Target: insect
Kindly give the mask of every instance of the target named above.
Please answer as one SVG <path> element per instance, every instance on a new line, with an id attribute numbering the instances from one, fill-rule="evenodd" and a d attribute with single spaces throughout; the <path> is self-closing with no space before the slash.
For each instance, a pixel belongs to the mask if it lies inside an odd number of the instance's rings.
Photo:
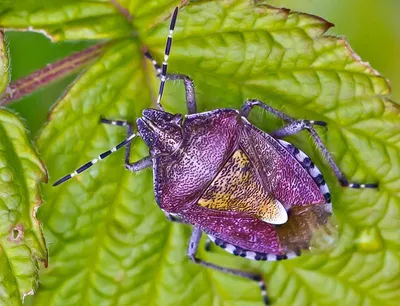
<path id="1" fill-rule="evenodd" d="M 153 64 L 161 80 L 157 101 L 157 109 L 145 109 L 136 122 L 136 133 L 134 126 L 125 121 L 101 119 L 102 123 L 126 127 L 129 134 L 124 141 L 57 181 L 54 186 L 65 182 L 121 148 L 126 146 L 125 167 L 133 173 L 152 166 L 154 179 L 154 189 L 156 201 L 169 220 L 189 224 L 193 226 L 187 254 L 192 261 L 205 267 L 243 277 L 258 282 L 265 304 L 269 304 L 265 282 L 260 274 L 223 267 L 203 260 L 196 256 L 202 232 L 206 234 L 213 243 L 233 254 L 250 259 L 272 261 L 292 258 L 300 255 L 303 249 L 309 249 L 313 237 L 318 229 L 324 227 L 332 214 L 331 195 L 321 173 L 306 154 L 282 139 L 303 130 L 308 131 L 343 187 L 354 188 L 376 188 L 378 184 L 365 184 L 349 183 L 336 164 L 313 127 L 326 125 L 325 121 L 297 120 L 257 100 L 247 100 L 240 110 L 232 109 L 218 109 L 197 114 L 194 84 L 190 77 L 182 74 L 167 74 L 167 63 L 171 48 L 173 34 L 178 12 L 177 7 L 172 16 L 162 66 L 158 65 L 148 51 L 144 54 Z M 166 80 L 179 80 L 184 82 L 188 115 L 172 114 L 164 111 L 161 102 Z M 254 107 L 262 108 L 286 122 L 286 126 L 270 134 L 263 132 L 246 119 Z M 130 163 L 130 143 L 136 137 L 141 137 L 149 148 L 149 156 L 134 163 Z"/>

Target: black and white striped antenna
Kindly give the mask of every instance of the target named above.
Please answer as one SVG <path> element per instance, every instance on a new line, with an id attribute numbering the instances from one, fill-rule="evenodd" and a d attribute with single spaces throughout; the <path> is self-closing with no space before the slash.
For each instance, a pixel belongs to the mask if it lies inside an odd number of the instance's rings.
<path id="1" fill-rule="evenodd" d="M 178 13 L 178 7 L 176 7 L 173 13 L 173 14 L 170 25 L 170 29 L 166 44 L 164 56 L 164 60 L 162 64 L 161 74 L 160 79 L 161 77 L 161 84 L 160 82 L 159 92 L 157 100 L 157 105 L 160 110 L 164 110 L 161 104 L 161 100 L 163 93 L 167 76 L 167 64 L 171 48 L 172 43 L 172 39 L 173 33 L 175 26 Z M 157 68 L 155 63 L 152 64 Z"/>
<path id="2" fill-rule="evenodd" d="M 86 170 L 95 164 L 99 161 L 104 159 L 111 154 L 130 143 L 137 135 L 133 134 L 113 148 L 100 154 L 98 157 L 86 163 L 80 167 L 75 171 L 63 177 L 54 183 L 53 186 L 57 186 L 65 182 L 70 179 Z"/>
<path id="3" fill-rule="evenodd" d="M 170 29 L 165 48 L 164 60 L 162 64 L 162 69 L 155 61 L 147 51 L 145 54 L 146 57 L 151 60 L 157 71 L 157 74 L 160 75 L 161 80 L 157 102 L 159 109 L 163 110 L 161 104 L 161 100 L 164 89 L 165 84 L 167 77 L 167 66 L 168 58 L 170 53 L 172 42 L 172 37 L 176 22 L 178 11 L 178 7 L 176 7 L 173 14 L 170 24 Z M 96 158 L 88 162 L 80 167 L 75 171 L 63 177 L 54 183 L 53 186 L 57 186 L 65 182 L 86 170 L 95 164 L 99 161 L 102 160 L 119 149 L 125 146 L 131 142 L 134 138 L 138 136 L 137 134 L 133 134 L 126 139 L 115 147 L 101 154 Z M 106 120 L 108 124 L 120 125 L 118 121 L 114 121 Z"/>

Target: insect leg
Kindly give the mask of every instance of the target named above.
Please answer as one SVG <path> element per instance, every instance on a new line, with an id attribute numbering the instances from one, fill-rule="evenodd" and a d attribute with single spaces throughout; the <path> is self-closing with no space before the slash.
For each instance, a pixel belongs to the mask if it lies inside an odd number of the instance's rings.
<path id="1" fill-rule="evenodd" d="M 179 217 L 168 213 L 166 212 L 164 212 L 166 217 L 168 221 L 181 224 L 190 224 Z M 205 245 L 205 249 L 207 252 L 211 250 L 211 244 L 213 243 L 211 239 L 208 236 Z"/>
<path id="2" fill-rule="evenodd" d="M 189 76 L 181 74 L 167 74 L 166 79 L 167 80 L 182 80 L 184 84 L 186 97 L 186 101 L 188 112 L 189 114 L 193 114 L 197 112 L 196 99 L 195 95 L 194 82 Z M 157 77 L 161 77 L 161 71 L 162 73 L 161 67 L 154 59 L 149 52 L 145 52 L 145 56 L 151 61 L 157 73 Z"/>
<path id="3" fill-rule="evenodd" d="M 153 163 L 152 158 L 149 156 L 143 158 L 138 161 L 131 163 L 130 164 L 129 157 L 130 155 L 130 149 L 127 148 L 126 152 L 129 152 L 127 155 L 126 153 L 125 162 L 125 168 L 132 172 L 137 172 L 150 167 L 154 164 Z"/>
<path id="4" fill-rule="evenodd" d="M 125 155 L 125 168 L 132 172 L 136 172 L 152 166 L 152 158 L 149 156 L 145 157 L 142 159 L 136 162 L 132 163 L 130 161 L 131 143 L 126 144 Z M 128 128 L 127 129 L 127 137 L 129 137 L 134 134 L 133 133 L 133 125 L 130 123 L 126 121 L 122 120 L 111 120 L 103 118 L 101 118 L 101 123 L 114 125 L 124 127 Z"/>
<path id="5" fill-rule="evenodd" d="M 317 125 L 326 126 L 326 122 L 320 121 L 297 120 L 287 115 L 280 111 L 273 108 L 258 100 L 247 100 L 241 109 L 240 114 L 245 117 L 247 117 L 254 106 L 260 107 L 275 115 L 279 118 L 289 123 L 288 125 L 277 131 L 272 134 L 274 137 L 281 138 L 290 135 L 294 134 L 302 130 L 307 130 L 311 135 L 322 154 L 328 162 L 338 180 L 343 187 L 356 188 L 376 188 L 379 186 L 376 184 L 367 184 L 351 183 L 348 181 L 335 162 L 332 156 L 327 149 L 323 143 L 321 139 L 315 130 L 314 131 L 313 125 Z"/>
<path id="6" fill-rule="evenodd" d="M 326 122 L 321 121 L 303 120 L 297 120 L 290 123 L 282 128 L 275 131 L 271 133 L 272 136 L 276 138 L 281 138 L 298 133 L 299 132 L 306 129 L 308 130 L 312 128 L 314 125 L 325 126 L 327 125 Z"/>
<path id="7" fill-rule="evenodd" d="M 256 106 L 260 107 L 275 115 L 277 117 L 289 123 L 295 121 L 297 120 L 276 109 L 272 107 L 267 105 L 263 102 L 258 100 L 252 99 L 251 100 L 247 100 L 242 107 L 240 111 L 241 115 L 247 118 L 251 110 Z"/>
<path id="8" fill-rule="evenodd" d="M 175 215 L 165 212 L 164 212 L 166 217 L 168 221 L 182 224 L 190 224 L 188 223 L 181 218 Z"/>
<path id="9" fill-rule="evenodd" d="M 250 280 L 256 281 L 259 285 L 265 305 L 269 305 L 269 301 L 267 295 L 265 282 L 260 274 L 243 271 L 219 266 L 215 264 L 204 261 L 196 257 L 196 255 L 202 233 L 200 229 L 194 227 L 192 232 L 187 251 L 188 256 L 190 260 L 207 268 L 213 269 L 219 271 L 246 278 Z"/>
<path id="10" fill-rule="evenodd" d="M 185 90 L 187 109 L 189 114 L 193 114 L 197 112 L 197 107 L 195 93 L 194 84 L 193 80 L 189 77 L 185 75 L 181 74 L 168 74 L 167 77 L 168 80 L 182 80 L 184 84 Z"/>
<path id="11" fill-rule="evenodd" d="M 324 126 L 327 124 L 325 122 L 319 121 L 297 120 L 278 130 L 272 133 L 271 135 L 277 138 L 282 138 L 296 133 L 302 130 L 306 130 L 310 133 L 319 149 L 328 162 L 334 173 L 343 187 L 356 188 L 376 188 L 379 186 L 376 184 L 368 184 L 350 183 L 345 177 L 333 159 L 331 155 L 323 143 L 317 132 L 313 129 L 313 125 L 320 125 Z"/>

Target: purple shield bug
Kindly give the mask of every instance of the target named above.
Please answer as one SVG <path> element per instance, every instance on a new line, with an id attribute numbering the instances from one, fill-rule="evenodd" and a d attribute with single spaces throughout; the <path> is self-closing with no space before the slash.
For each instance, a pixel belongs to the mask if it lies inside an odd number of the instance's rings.
<path id="1" fill-rule="evenodd" d="M 102 123 L 127 127 L 128 137 L 121 143 L 57 181 L 54 186 L 63 183 L 126 145 L 125 167 L 133 172 L 153 166 L 155 199 L 170 221 L 193 225 L 187 253 L 191 261 L 206 267 L 257 281 L 261 289 L 265 304 L 269 304 L 264 280 L 260 274 L 227 268 L 199 259 L 196 255 L 202 233 L 206 234 L 210 241 L 232 254 L 254 260 L 265 260 L 272 261 L 292 258 L 300 255 L 302 250 L 310 248 L 311 241 L 317 230 L 325 226 L 332 213 L 330 192 L 321 173 L 306 154 L 281 138 L 305 130 L 309 132 L 342 186 L 353 188 L 376 188 L 378 184 L 365 184 L 349 183 L 336 164 L 312 126 L 316 125 L 325 126 L 325 121 L 297 120 L 257 100 L 247 100 L 240 110 L 232 109 L 219 109 L 197 114 L 194 85 L 190 77 L 180 74 L 167 74 L 167 62 L 172 42 L 172 36 L 178 12 L 177 7 L 173 13 L 162 66 L 158 64 L 147 51 L 145 55 L 153 64 L 161 80 L 157 102 L 158 109 L 145 109 L 141 118 L 136 121 L 137 130 L 134 134 L 134 126 L 125 121 L 101 119 Z M 185 87 L 188 115 L 174 115 L 164 111 L 160 104 L 166 80 L 182 80 Z M 273 114 L 288 124 L 271 134 L 267 134 L 250 123 L 246 118 L 255 105 Z M 130 142 L 136 137 L 141 137 L 149 147 L 150 155 L 134 163 L 130 163 Z"/>

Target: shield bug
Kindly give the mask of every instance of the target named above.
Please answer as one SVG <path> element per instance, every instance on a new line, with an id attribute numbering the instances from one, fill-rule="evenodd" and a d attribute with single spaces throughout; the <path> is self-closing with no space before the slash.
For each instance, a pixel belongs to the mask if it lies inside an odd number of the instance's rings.
<path id="1" fill-rule="evenodd" d="M 122 147 L 126 147 L 125 167 L 133 173 L 152 166 L 154 179 L 154 189 L 156 201 L 169 220 L 193 225 L 193 229 L 187 252 L 189 259 L 205 267 L 257 281 L 261 289 L 264 302 L 268 304 L 265 284 L 260 274 L 223 267 L 200 259 L 196 255 L 202 233 L 206 234 L 212 242 L 232 254 L 254 260 L 275 261 L 299 256 L 304 249 L 309 249 L 317 230 L 323 229 L 332 213 L 331 196 L 322 174 L 307 155 L 281 138 L 304 130 L 308 131 L 343 187 L 356 188 L 376 188 L 378 184 L 355 184 L 347 181 L 314 129 L 314 125 L 325 126 L 326 122 L 309 120 L 297 120 L 257 100 L 247 100 L 240 110 L 232 109 L 218 109 L 197 114 L 194 85 L 189 76 L 178 74 L 167 74 L 167 61 L 171 48 L 173 32 L 178 12 L 177 7 L 172 16 L 162 67 L 146 51 L 145 55 L 153 64 L 161 80 L 157 102 L 158 109 L 144 109 L 142 117 L 136 120 L 136 128 L 125 121 L 101 119 L 102 123 L 127 127 L 128 137 L 121 143 L 57 181 L 54 187 L 77 175 Z M 161 103 L 164 87 L 167 80 L 179 80 L 184 82 L 188 115 L 171 114 L 163 110 Z M 249 122 L 247 118 L 253 107 L 259 107 L 287 122 L 286 126 L 270 134 L 264 132 Z M 130 142 L 136 137 L 141 137 L 149 148 L 149 156 L 134 163 L 130 163 Z"/>

